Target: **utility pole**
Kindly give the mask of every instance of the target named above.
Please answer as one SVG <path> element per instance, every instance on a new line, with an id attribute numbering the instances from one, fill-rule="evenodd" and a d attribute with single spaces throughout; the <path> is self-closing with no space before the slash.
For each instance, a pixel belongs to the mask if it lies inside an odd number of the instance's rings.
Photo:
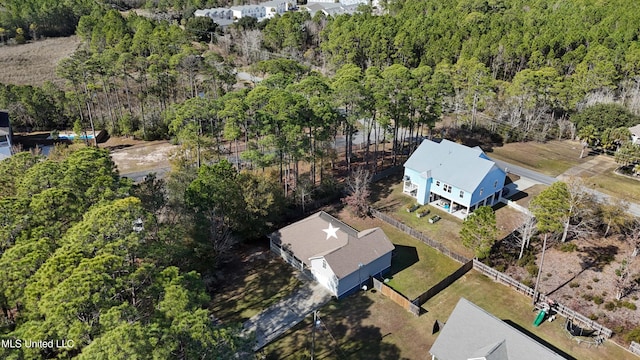
<path id="1" fill-rule="evenodd" d="M 315 330 L 317 323 L 317 310 L 314 310 L 313 312 L 313 316 L 312 335 L 312 339 L 311 356 L 311 360 L 314 360 L 315 340 Z"/>
<path id="2" fill-rule="evenodd" d="M 541 260 L 536 281 L 534 288 L 533 299 L 533 304 L 535 305 L 539 297 L 538 288 L 541 275 L 542 271 L 546 246 L 548 236 L 547 232 L 544 237 L 543 244 L 541 259 Z"/>

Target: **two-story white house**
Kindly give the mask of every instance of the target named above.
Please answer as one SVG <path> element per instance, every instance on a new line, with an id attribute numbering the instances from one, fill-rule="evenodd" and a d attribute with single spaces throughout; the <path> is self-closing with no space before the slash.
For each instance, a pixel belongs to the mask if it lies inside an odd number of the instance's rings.
<path id="1" fill-rule="evenodd" d="M 260 5 L 265 7 L 265 19 L 273 18 L 277 14 L 281 15 L 285 13 L 290 9 L 290 5 L 288 1 L 282 0 L 273 0 L 261 3 Z"/>
<path id="2" fill-rule="evenodd" d="M 12 154 L 13 139 L 13 135 L 12 131 L 8 112 L 4 111 L 0 111 L 0 160 L 10 157 Z"/>
<path id="3" fill-rule="evenodd" d="M 266 10 L 264 6 L 258 5 L 242 5 L 240 6 L 234 6 L 230 8 L 233 14 L 234 19 L 238 20 L 244 17 L 253 17 L 261 21 L 266 15 Z"/>
<path id="4" fill-rule="evenodd" d="M 370 229 L 359 232 L 325 212 L 321 211 L 285 227 L 269 235 L 271 250 L 297 269 L 314 278 L 335 296 L 341 298 L 357 290 L 369 281 L 370 277 L 378 276 L 390 271 L 392 254 L 394 247 L 381 228 Z"/>
<path id="5" fill-rule="evenodd" d="M 459 212 L 463 217 L 481 206 L 494 204 L 500 200 L 506 177 L 506 173 L 501 169 L 478 147 L 471 148 L 448 140 L 437 142 L 425 139 L 421 144 L 404 164 L 403 192 L 415 198 L 419 204 L 433 203 L 442 207 L 450 213 Z"/>

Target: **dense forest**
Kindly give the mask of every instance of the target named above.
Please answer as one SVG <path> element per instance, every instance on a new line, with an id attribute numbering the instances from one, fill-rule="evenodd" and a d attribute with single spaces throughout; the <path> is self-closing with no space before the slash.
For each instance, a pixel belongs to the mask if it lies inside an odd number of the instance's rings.
<path id="1" fill-rule="evenodd" d="M 357 65 L 363 75 L 359 86 L 366 87 L 364 73 L 381 73 L 392 66 L 429 73 L 428 85 L 436 89 L 420 104 L 412 104 L 400 99 L 394 118 L 385 114 L 384 105 L 361 105 L 373 110 L 358 115 L 405 127 L 406 119 L 429 113 L 426 128 L 447 114 L 472 127 L 482 123 L 507 141 L 575 137 L 580 129 L 570 117 L 586 108 L 599 103 L 617 103 L 634 115 L 640 113 L 640 53 L 635 4 L 627 1 L 602 2 L 592 1 L 568 2 L 478 1 L 472 2 L 388 1 L 386 14 L 375 16 L 365 7 L 361 13 L 327 18 L 320 14 L 312 18 L 305 12 L 293 12 L 259 24 L 244 20 L 223 32 L 205 20 L 192 18 L 191 13 L 197 7 L 223 4 L 178 2 L 161 5 L 184 13 L 181 20 L 157 21 L 130 14 L 124 17 L 118 12 L 91 5 L 91 13 L 78 20 L 77 33 L 83 38 L 83 46 L 73 57 L 59 65 L 59 76 L 69 81 L 65 90 L 49 86 L 38 88 L 3 85 L 0 107 L 12 109 L 17 127 L 45 130 L 71 126 L 78 117 L 87 126 L 94 121 L 114 134 L 135 134 L 148 139 L 168 136 L 168 122 L 163 120 L 163 113 L 172 103 L 180 103 L 197 95 L 209 99 L 218 99 L 231 90 L 236 67 L 271 59 L 288 59 L 321 74 L 332 84 L 335 73 L 346 65 Z M 25 10 L 16 5 L 0 13 L 29 23 Z M 15 23 L 5 19 L 1 23 L 5 32 L 4 39 L 15 36 Z M 414 86 L 402 81 L 408 89 L 395 89 L 397 94 L 407 100 Z M 301 79 L 285 74 L 288 82 L 279 84 L 283 87 Z M 336 109 L 345 107 L 335 98 L 332 105 Z M 336 126 L 344 130 L 346 122 L 340 119 Z M 127 6 L 150 6 L 132 1 Z M 254 67 L 252 71 L 265 74 Z"/>
<path id="2" fill-rule="evenodd" d="M 163 359 L 176 358 L 227 359 L 250 350 L 251 338 L 240 337 L 238 324 L 216 324 L 208 309 L 210 288 L 218 263 L 233 259 L 233 246 L 241 239 L 251 239 L 263 234 L 268 226 L 283 213 L 283 201 L 275 178 L 237 172 L 228 161 L 201 167 L 199 173 L 189 169 L 176 170 L 164 181 L 151 176 L 136 186 L 124 178 L 120 178 L 107 150 L 85 147 L 75 150 L 59 147 L 49 158 L 22 152 L 0 163 L 0 264 L 3 268 L 0 278 L 0 337 L 4 340 L 29 339 L 64 339 L 74 341 L 71 347 L 50 349 L 28 348 L 24 343 L 20 349 L 2 346 L 0 356 L 4 359 L 79 358 L 131 359 L 141 354 Z"/>

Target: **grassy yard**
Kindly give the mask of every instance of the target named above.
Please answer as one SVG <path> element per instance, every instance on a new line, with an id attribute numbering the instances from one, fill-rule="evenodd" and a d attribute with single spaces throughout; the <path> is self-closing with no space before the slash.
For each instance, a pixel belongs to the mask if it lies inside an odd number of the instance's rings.
<path id="1" fill-rule="evenodd" d="M 423 244 L 418 240 L 375 218 L 360 219 L 351 216 L 344 209 L 337 217 L 359 230 L 376 227 L 382 228 L 386 235 L 393 243 L 396 248 L 392 263 L 391 271 L 388 276 L 390 280 L 388 285 L 411 300 L 421 294 L 453 272 L 461 265 L 455 261 L 441 254 L 436 250 Z"/>
<path id="2" fill-rule="evenodd" d="M 451 250 L 461 255 L 469 257 L 473 257 L 473 253 L 462 245 L 459 236 L 462 221 L 439 208 L 431 206 L 426 207 L 431 211 L 428 216 L 418 219 L 415 212 L 410 213 L 406 211 L 406 206 L 416 203 L 414 199 L 402 193 L 402 185 L 399 177 L 391 177 L 377 184 L 374 189 L 376 202 L 372 205 L 378 209 L 385 212 L 409 226 L 422 232 L 429 237 L 438 241 Z M 427 220 L 434 215 L 438 215 L 443 219 L 431 225 Z"/>
<path id="3" fill-rule="evenodd" d="M 590 187 L 596 190 L 621 199 L 634 202 L 640 202 L 640 181 L 612 173 L 616 166 L 608 168 L 607 171 L 596 175 L 590 178 L 585 179 L 586 184 Z"/>
<path id="4" fill-rule="evenodd" d="M 215 316 L 224 322 L 231 323 L 242 323 L 292 293 L 296 288 L 302 284 L 297 278 L 293 268 L 267 250 L 245 258 L 237 264 L 232 264 L 227 268 L 223 284 L 217 287 L 213 296 L 211 309 Z"/>
<path id="5" fill-rule="evenodd" d="M 451 286 L 427 302 L 424 306 L 428 312 L 420 317 L 415 317 L 379 293 L 371 292 L 355 294 L 338 302 L 332 302 L 320 310 L 321 325 L 316 334 L 315 356 L 320 359 L 425 359 L 438 334 L 431 335 L 433 324 L 437 320 L 445 323 L 460 297 L 465 297 L 499 318 L 516 324 L 526 331 L 546 341 L 573 358 L 589 360 L 604 359 L 636 359 L 636 357 L 613 343 L 607 341 L 603 346 L 590 348 L 584 344 L 580 345 L 567 337 L 562 328 L 563 322 L 562 317 L 551 323 L 546 322 L 536 329 L 532 325 L 535 315 L 529 298 L 491 280 L 475 271 L 471 271 Z M 311 320 L 308 319 L 291 330 L 280 339 L 263 350 L 268 359 L 295 359 L 308 358 L 311 346 Z"/>
<path id="6" fill-rule="evenodd" d="M 544 143 L 533 142 L 519 143 L 512 143 L 506 144 L 501 147 L 495 147 L 492 152 L 488 153 L 489 157 L 509 162 L 521 166 L 532 169 L 551 176 L 557 176 L 572 167 L 585 162 L 590 159 L 587 157 L 579 159 L 581 148 L 580 142 L 564 140 L 566 141 L 551 141 Z"/>

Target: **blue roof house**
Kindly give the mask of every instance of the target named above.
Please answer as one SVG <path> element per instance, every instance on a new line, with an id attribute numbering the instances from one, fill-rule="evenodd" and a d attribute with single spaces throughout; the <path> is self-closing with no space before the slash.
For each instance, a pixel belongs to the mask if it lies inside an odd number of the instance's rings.
<path id="1" fill-rule="evenodd" d="M 500 201 L 507 173 L 501 169 L 478 147 L 472 148 L 444 139 L 440 143 L 425 139 L 404 164 L 403 192 L 415 198 L 420 205 L 429 203 L 443 208 L 448 212 L 463 218 L 471 212 L 481 206 L 494 204 Z"/>

